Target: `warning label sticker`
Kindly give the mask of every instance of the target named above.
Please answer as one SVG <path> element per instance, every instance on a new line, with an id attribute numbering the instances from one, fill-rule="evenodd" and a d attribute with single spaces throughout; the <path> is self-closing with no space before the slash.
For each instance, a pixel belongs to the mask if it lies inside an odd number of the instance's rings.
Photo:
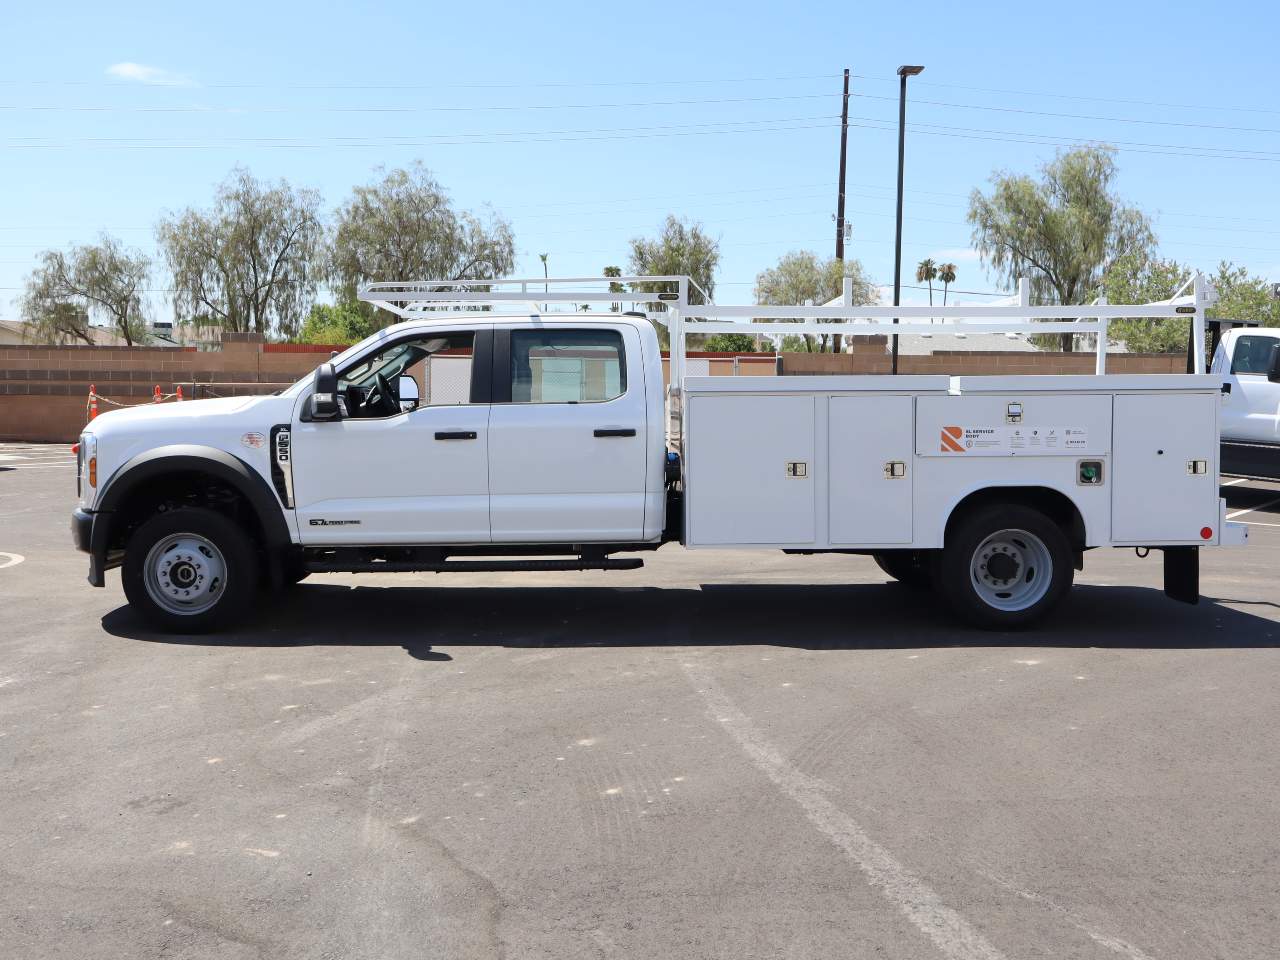
<path id="1" fill-rule="evenodd" d="M 993 427 L 944 426 L 940 431 L 940 452 L 962 454 L 972 452 L 1043 453 L 1081 451 L 1088 447 L 1088 430 L 1076 427 L 1030 427 L 1015 425 Z"/>

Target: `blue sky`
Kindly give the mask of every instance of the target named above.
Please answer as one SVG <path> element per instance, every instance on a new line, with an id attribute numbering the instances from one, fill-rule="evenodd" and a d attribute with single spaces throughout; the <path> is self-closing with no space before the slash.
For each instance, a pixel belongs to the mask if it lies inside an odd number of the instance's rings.
<path id="1" fill-rule="evenodd" d="M 14 317 L 17 291 L 40 249 L 89 241 L 104 230 L 154 252 L 153 226 L 161 212 L 209 203 L 214 185 L 234 166 L 321 190 L 330 209 L 378 167 L 424 161 L 463 208 L 491 206 L 512 221 L 523 273 L 541 273 L 537 253 L 549 251 L 552 274 L 596 275 L 605 264 L 625 264 L 628 238 L 654 231 L 669 211 L 699 221 L 723 242 L 716 300 L 749 302 L 754 275 L 790 249 L 833 249 L 840 70 L 853 71 L 847 202 L 854 238 L 849 248 L 877 282 L 892 282 L 898 64 L 926 64 L 909 91 L 904 282 L 924 256 L 957 261 L 960 290 L 997 290 L 970 250 L 965 197 L 997 168 L 1029 172 L 1054 154 L 1054 142 L 1097 140 L 1118 144 L 1121 194 L 1153 215 L 1164 254 L 1209 269 L 1224 257 L 1280 282 L 1280 125 L 1274 7 L 1264 3 L 1116 3 L 684 4 L 376 4 L 24 4 L 8 14 L 0 92 L 0 316 Z"/>

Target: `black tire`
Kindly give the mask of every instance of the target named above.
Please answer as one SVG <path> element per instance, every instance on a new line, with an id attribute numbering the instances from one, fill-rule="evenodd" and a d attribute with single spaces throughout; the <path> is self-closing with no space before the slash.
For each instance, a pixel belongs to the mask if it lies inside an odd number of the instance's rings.
<path id="1" fill-rule="evenodd" d="M 960 518 L 948 535 L 947 542 L 937 559 L 936 576 L 938 588 L 955 612 L 969 623 L 982 629 L 1005 630 L 1028 627 L 1042 618 L 1061 601 L 1072 585 L 1074 573 L 1071 545 L 1066 534 L 1054 521 L 1036 509 L 1017 504 L 990 504 Z M 1004 553 L 1000 568 L 987 562 L 998 553 Z"/>
<path id="2" fill-rule="evenodd" d="M 887 576 L 904 585 L 916 589 L 930 589 L 934 586 L 929 555 L 923 551 L 905 550 L 892 550 L 871 555 L 876 564 Z"/>
<path id="3" fill-rule="evenodd" d="M 238 524 L 217 512 L 201 508 L 183 508 L 161 513 L 146 522 L 133 533 L 126 548 L 122 572 L 123 589 L 132 608 L 161 631 L 176 633 L 203 633 L 228 626 L 242 617 L 251 605 L 259 585 L 259 563 L 255 544 Z M 187 595 L 196 594 L 194 601 L 180 596 L 185 581 Z M 153 572 L 149 578 L 146 567 L 150 557 Z M 200 606 L 182 607 L 197 602 Z"/>

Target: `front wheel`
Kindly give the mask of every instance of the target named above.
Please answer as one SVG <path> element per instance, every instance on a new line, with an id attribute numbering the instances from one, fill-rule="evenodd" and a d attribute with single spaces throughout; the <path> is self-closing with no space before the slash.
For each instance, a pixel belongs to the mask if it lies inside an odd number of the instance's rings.
<path id="1" fill-rule="evenodd" d="M 131 606 L 160 630 L 178 633 L 201 633 L 231 624 L 249 608 L 258 585 L 258 560 L 252 541 L 234 521 L 209 509 L 183 508 L 158 514 L 137 529 L 127 544 L 122 572 L 123 588 Z"/>
<path id="2" fill-rule="evenodd" d="M 987 629 L 1013 629 L 1030 625 L 1048 613 L 1070 589 L 1074 574 L 1070 544 L 1066 535 L 1058 525 L 1037 510 L 1020 505 L 993 505 L 980 509 L 960 521 L 949 536 L 937 566 L 939 588 L 955 611 L 973 625 Z"/>

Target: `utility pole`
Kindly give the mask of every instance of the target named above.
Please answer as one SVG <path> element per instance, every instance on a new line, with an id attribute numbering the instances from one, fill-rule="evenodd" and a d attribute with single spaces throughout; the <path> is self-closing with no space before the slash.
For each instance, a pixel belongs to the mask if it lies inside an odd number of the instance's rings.
<path id="1" fill-rule="evenodd" d="M 900 78 L 898 157 L 894 281 L 894 306 L 900 306 L 902 228 L 905 142 L 905 127 L 907 80 L 908 76 L 915 76 L 922 72 L 925 67 L 917 65 L 905 65 L 898 68 L 897 73 Z M 892 336 L 891 359 L 891 373 L 896 376 L 898 372 L 899 348 L 898 336 L 895 332 Z M 898 324 L 900 318 L 894 317 L 893 324 Z"/>
<path id="2" fill-rule="evenodd" d="M 850 72 L 847 67 L 843 72 L 843 90 L 839 163 L 835 253 L 836 259 L 843 264 L 844 258 L 845 230 L 845 198 L 849 89 Z M 833 339 L 833 352 L 839 354 L 843 346 L 840 334 L 834 334 Z"/>

